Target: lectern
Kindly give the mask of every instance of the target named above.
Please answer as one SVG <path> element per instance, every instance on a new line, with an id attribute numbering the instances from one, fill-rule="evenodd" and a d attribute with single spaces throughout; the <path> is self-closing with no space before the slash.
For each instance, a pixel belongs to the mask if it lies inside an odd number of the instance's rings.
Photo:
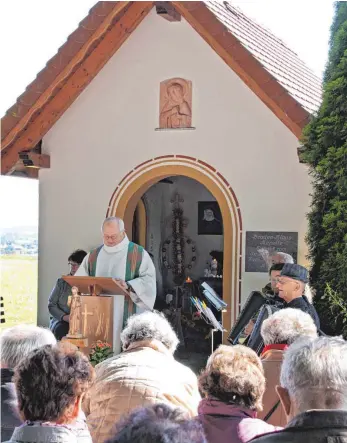
<path id="1" fill-rule="evenodd" d="M 98 340 L 110 343 L 115 354 L 121 353 L 120 334 L 123 328 L 124 308 L 124 303 L 125 297 L 127 297 L 130 310 L 133 303 L 128 292 L 123 289 L 115 279 L 102 277 L 74 276 L 63 276 L 62 278 L 72 287 L 72 291 L 70 307 L 70 321 L 69 332 L 65 339 L 79 347 L 83 352 L 88 353 L 92 345 Z"/>

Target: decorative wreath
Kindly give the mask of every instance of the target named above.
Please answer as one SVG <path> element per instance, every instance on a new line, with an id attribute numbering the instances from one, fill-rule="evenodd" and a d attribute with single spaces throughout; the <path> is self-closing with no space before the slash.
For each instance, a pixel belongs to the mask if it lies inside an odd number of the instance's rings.
<path id="1" fill-rule="evenodd" d="M 174 241 L 171 237 L 165 241 L 163 245 L 161 250 L 162 262 L 165 268 L 169 269 L 169 270 L 173 269 L 173 265 L 175 262 L 175 260 L 173 264 L 170 264 L 168 256 L 170 251 L 170 244 Z M 182 264 L 183 268 L 192 269 L 197 260 L 195 243 L 188 237 L 184 237 L 184 240 L 186 245 L 190 246 L 191 255 L 191 259 L 190 264 L 186 265 Z M 176 264 L 180 263 L 181 257 L 177 257 Z M 177 252 L 179 256 L 179 249 Z"/>

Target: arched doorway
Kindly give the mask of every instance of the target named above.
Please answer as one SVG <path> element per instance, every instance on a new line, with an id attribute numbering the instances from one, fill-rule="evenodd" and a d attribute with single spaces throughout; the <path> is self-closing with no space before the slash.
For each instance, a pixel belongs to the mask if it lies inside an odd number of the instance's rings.
<path id="1" fill-rule="evenodd" d="M 233 190 L 225 178 L 213 167 L 200 160 L 182 155 L 171 155 L 153 159 L 138 165 L 123 178 L 115 190 L 110 200 L 107 216 L 116 215 L 123 218 L 128 233 L 132 232 L 134 213 L 141 198 L 152 185 L 168 177 L 177 175 L 189 177 L 199 182 L 206 187 L 215 198 L 219 205 L 223 220 L 224 234 L 223 294 L 223 298 L 228 304 L 227 311 L 224 315 L 223 322 L 225 329 L 229 330 L 236 319 L 239 312 L 240 304 L 241 251 L 242 247 L 241 242 L 242 238 L 241 215 L 239 205 Z"/>

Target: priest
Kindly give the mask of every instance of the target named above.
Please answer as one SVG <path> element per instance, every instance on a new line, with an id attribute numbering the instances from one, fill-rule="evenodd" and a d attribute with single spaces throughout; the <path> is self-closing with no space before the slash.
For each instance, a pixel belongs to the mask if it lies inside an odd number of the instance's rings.
<path id="1" fill-rule="evenodd" d="M 117 217 L 109 217 L 104 220 L 102 226 L 103 244 L 91 251 L 84 259 L 75 276 L 113 277 L 129 294 L 133 302 L 129 308 L 129 303 L 125 299 L 123 323 L 125 322 L 129 315 L 146 310 L 152 310 L 155 302 L 156 294 L 156 276 L 154 264 L 146 250 L 141 246 L 129 241 L 124 228 L 124 224 L 123 220 Z"/>

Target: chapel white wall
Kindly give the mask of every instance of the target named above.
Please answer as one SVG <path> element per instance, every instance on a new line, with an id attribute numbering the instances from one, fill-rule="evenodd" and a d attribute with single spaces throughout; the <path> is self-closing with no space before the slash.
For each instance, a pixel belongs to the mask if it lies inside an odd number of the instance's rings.
<path id="1" fill-rule="evenodd" d="M 74 103 L 43 139 L 44 152 L 51 155 L 51 169 L 40 171 L 39 303 L 38 324 L 48 324 L 47 299 L 56 279 L 67 270 L 67 257 L 74 248 L 90 249 L 101 242 L 100 225 L 106 213 L 110 198 L 119 181 L 135 166 L 153 157 L 169 154 L 183 154 L 195 156 L 212 165 L 229 181 L 239 201 L 243 220 L 243 231 L 299 231 L 299 262 L 304 262 L 306 251 L 304 240 L 306 228 L 305 214 L 308 210 L 310 186 L 306 168 L 297 161 L 297 139 L 231 70 L 186 22 L 170 23 L 159 17 L 152 11 Z M 154 131 L 158 124 L 159 82 L 172 77 L 182 77 L 193 81 L 193 125 L 197 130 L 185 131 Z M 261 287 L 267 280 L 266 274 L 242 272 L 242 295 L 243 301 L 252 289 Z"/>

